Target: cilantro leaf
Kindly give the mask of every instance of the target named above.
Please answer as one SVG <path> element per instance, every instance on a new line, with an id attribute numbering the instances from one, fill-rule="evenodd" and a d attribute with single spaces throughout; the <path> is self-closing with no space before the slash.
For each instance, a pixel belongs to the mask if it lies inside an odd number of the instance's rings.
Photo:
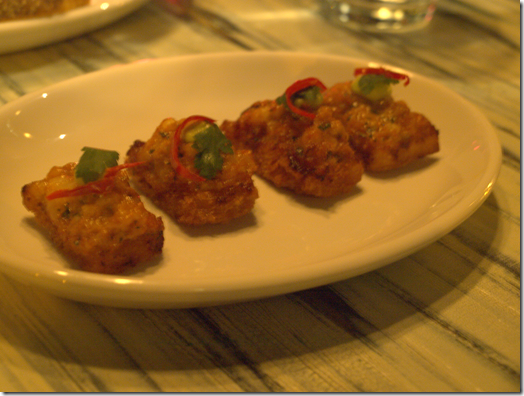
<path id="1" fill-rule="evenodd" d="M 75 176 L 83 180 L 85 183 L 97 180 L 103 175 L 106 169 L 118 165 L 119 152 L 88 147 L 82 148 L 83 153 L 75 169 Z"/>
<path id="2" fill-rule="evenodd" d="M 210 124 L 209 127 L 200 132 L 194 136 L 194 141 L 193 146 L 198 152 L 195 158 L 195 166 L 199 171 L 199 175 L 207 179 L 211 179 L 215 177 L 218 171 L 222 169 L 223 163 L 223 159 L 220 153 L 233 154 L 232 144 L 215 124 Z"/>

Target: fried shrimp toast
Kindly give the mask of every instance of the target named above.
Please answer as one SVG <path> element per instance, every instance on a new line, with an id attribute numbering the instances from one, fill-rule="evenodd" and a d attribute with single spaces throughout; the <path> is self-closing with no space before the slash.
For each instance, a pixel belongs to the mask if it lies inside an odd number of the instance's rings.
<path id="1" fill-rule="evenodd" d="M 143 193 L 178 223 L 188 225 L 196 225 L 224 223 L 248 213 L 253 209 L 255 201 L 258 197 L 258 192 L 253 182 L 252 176 L 255 166 L 249 152 L 245 150 L 233 150 L 227 146 L 228 142 L 218 127 L 204 117 L 194 116 L 194 122 L 190 117 L 177 121 L 172 118 L 164 119 L 147 142 L 136 140 L 128 151 L 126 162 L 144 162 L 144 166 L 137 167 L 130 170 L 131 179 Z M 201 142 L 204 147 L 200 152 L 195 142 Z M 202 165 L 200 172 L 195 168 L 195 164 Z M 222 147 L 223 151 L 219 152 L 216 147 Z"/>
<path id="2" fill-rule="evenodd" d="M 64 166 L 54 166 L 44 179 L 27 184 L 22 189 L 23 205 L 34 214 L 37 222 L 45 229 L 56 246 L 77 263 L 80 269 L 91 272 L 110 274 L 118 274 L 152 258 L 161 252 L 164 240 L 163 234 L 164 226 L 162 220 L 146 210 L 135 190 L 131 188 L 126 171 L 118 171 L 111 180 L 104 178 L 104 193 L 88 190 L 89 184 L 80 186 L 75 174 L 76 163 L 69 163 Z M 62 192 L 75 191 L 80 192 L 85 185 L 85 191 L 77 195 L 60 194 Z"/>
<path id="3" fill-rule="evenodd" d="M 346 130 L 341 122 L 333 117 L 333 111 L 327 107 L 321 107 L 313 120 L 290 112 L 285 105 L 279 104 L 274 100 L 266 100 L 255 103 L 241 114 L 236 121 L 224 121 L 221 127 L 234 146 L 252 151 L 257 167 L 256 174 L 272 182 L 275 186 L 285 188 L 299 194 L 320 197 L 330 197 L 349 192 L 360 181 L 363 171 L 363 165 L 349 144 Z"/>
<path id="4" fill-rule="evenodd" d="M 411 111 L 405 101 L 395 101 L 389 94 L 373 101 L 353 91 L 353 81 L 335 84 L 323 92 L 323 105 L 332 107 L 336 118 L 342 121 L 347 132 L 350 144 L 361 155 L 366 171 L 379 172 L 400 168 L 420 158 L 439 151 L 438 131 L 424 115 Z"/>

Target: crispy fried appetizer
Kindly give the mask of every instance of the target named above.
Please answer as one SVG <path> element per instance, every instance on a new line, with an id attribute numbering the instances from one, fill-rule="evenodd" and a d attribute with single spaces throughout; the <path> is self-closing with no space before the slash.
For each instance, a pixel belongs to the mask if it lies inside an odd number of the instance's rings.
<path id="1" fill-rule="evenodd" d="M 27 184 L 22 189 L 23 204 L 30 211 L 34 213 L 36 220 L 49 234 L 51 239 L 58 248 L 77 263 L 80 269 L 91 272 L 110 274 L 118 274 L 152 258 L 161 252 L 164 239 L 163 234 L 164 226 L 162 220 L 146 210 L 135 190 L 130 187 L 128 175 L 123 165 L 107 168 L 103 165 L 100 179 L 85 183 L 79 180 L 78 171 L 81 161 L 78 166 L 74 163 L 53 167 L 44 179 Z"/>
<path id="2" fill-rule="evenodd" d="M 130 169 L 131 179 L 145 195 L 177 222 L 188 225 L 197 225 L 223 223 L 251 212 L 259 193 L 253 183 L 252 176 L 255 166 L 249 152 L 245 150 L 233 150 L 230 142 L 223 134 L 213 120 L 202 116 L 192 116 L 178 121 L 171 118 L 164 119 L 147 142 L 137 140 L 128 150 L 126 163 L 142 162 L 146 165 Z"/>
<path id="3" fill-rule="evenodd" d="M 349 136 L 349 141 L 353 147 L 362 157 L 366 171 L 375 172 L 386 171 L 402 167 L 422 157 L 439 151 L 438 131 L 424 115 L 411 111 L 404 101 L 394 101 L 391 95 L 391 84 L 395 84 L 404 78 L 406 86 L 409 81 L 408 76 L 396 73 L 380 68 L 356 69 L 357 78 L 352 81 L 335 84 L 323 93 L 324 105 L 333 107 L 336 118 L 342 121 Z"/>
<path id="4" fill-rule="evenodd" d="M 331 197 L 349 192 L 361 179 L 363 172 L 363 165 L 348 142 L 348 134 L 342 122 L 334 118 L 333 109 L 323 106 L 317 108 L 321 90 L 326 88 L 318 80 L 313 78 L 298 81 L 287 89 L 285 94 L 276 100 L 259 101 L 244 111 L 236 121 L 224 121 L 221 127 L 228 138 L 232 140 L 234 146 L 252 151 L 257 167 L 256 173 L 276 185 L 300 194 L 321 197 Z"/>

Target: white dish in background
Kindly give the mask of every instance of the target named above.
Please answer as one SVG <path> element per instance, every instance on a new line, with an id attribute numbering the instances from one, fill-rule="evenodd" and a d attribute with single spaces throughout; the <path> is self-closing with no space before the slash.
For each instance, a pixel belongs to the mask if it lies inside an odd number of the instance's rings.
<path id="1" fill-rule="evenodd" d="M 147 61 L 87 74 L 22 97 L 0 108 L 0 186 L 0 212 L 3 223 L 0 233 L 0 270 L 10 276 L 62 297 L 103 305 L 140 308 L 177 308 L 226 303 L 281 294 L 331 283 L 373 270 L 406 256 L 442 237 L 470 216 L 488 196 L 498 175 L 501 161 L 501 147 L 489 122 L 474 106 L 442 85 L 410 72 L 411 82 L 408 87 L 395 86 L 394 97 L 406 100 L 413 110 L 424 113 L 440 130 L 441 151 L 402 170 L 379 177 L 365 175 L 354 193 L 338 199 L 322 199 L 298 197 L 275 189 L 260 179 L 255 180 L 260 195 L 253 213 L 229 224 L 192 228 L 180 227 L 163 214 L 166 229 L 164 251 L 161 258 L 145 268 L 120 276 L 94 274 L 76 270 L 68 263 L 34 224 L 33 216 L 23 207 L 20 192 L 22 185 L 43 178 L 52 166 L 78 160 L 84 145 L 120 151 L 122 160 L 134 139 L 147 140 L 163 118 L 170 117 L 181 118 L 194 114 L 202 114 L 219 120 L 234 119 L 256 100 L 277 97 L 295 80 L 311 76 L 319 77 L 326 85 L 351 79 L 354 68 L 368 65 L 367 61 L 342 57 L 299 53 L 255 52 L 198 55 Z M 147 207 L 158 215 L 163 213 L 146 201 Z"/>
<path id="2" fill-rule="evenodd" d="M 24 50 L 52 43 L 92 31 L 111 23 L 123 17 L 145 4 L 149 0 L 91 0 L 89 5 L 77 8 L 62 14 L 52 16 L 0 22 L 0 54 Z"/>

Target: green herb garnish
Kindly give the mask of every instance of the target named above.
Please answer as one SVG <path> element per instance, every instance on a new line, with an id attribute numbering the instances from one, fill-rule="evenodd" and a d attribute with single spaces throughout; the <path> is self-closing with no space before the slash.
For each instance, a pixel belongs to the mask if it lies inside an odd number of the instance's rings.
<path id="1" fill-rule="evenodd" d="M 195 158 L 195 168 L 199 170 L 199 175 L 207 179 L 211 179 L 215 177 L 218 171 L 222 169 L 223 163 L 223 159 L 220 153 L 229 154 L 233 154 L 233 151 L 231 141 L 227 139 L 216 124 L 207 124 L 207 127 L 193 136 L 194 141 L 193 146 L 198 152 Z"/>
<path id="2" fill-rule="evenodd" d="M 381 68 L 360 68 L 355 70 L 355 80 L 351 83 L 351 88 L 353 92 L 373 101 L 377 101 L 391 95 L 392 91 L 391 85 L 398 84 L 400 80 L 404 80 L 404 85 L 409 85 L 409 76 Z"/>
<path id="3" fill-rule="evenodd" d="M 322 103 L 323 99 L 322 92 L 326 90 L 326 86 L 321 81 L 313 77 L 312 77 L 297 81 L 287 88 L 284 94 L 280 96 L 275 100 L 278 105 L 282 105 L 287 109 L 293 113 L 313 120 L 316 116 L 315 112 Z"/>
<path id="4" fill-rule="evenodd" d="M 373 74 L 362 75 L 358 80 L 358 87 L 361 93 L 365 95 L 369 95 L 373 90 L 379 90 L 384 87 L 388 88 L 390 84 L 398 84 L 399 82 L 398 80 L 381 75 Z"/>
<path id="5" fill-rule="evenodd" d="M 296 108 L 297 107 L 302 108 L 310 110 L 314 110 L 319 107 L 322 103 L 323 99 L 320 87 L 315 86 L 311 86 L 296 93 L 292 95 L 292 102 Z M 288 107 L 285 93 L 276 99 L 277 104 L 286 106 L 289 110 L 289 105 Z"/>
<path id="6" fill-rule="evenodd" d="M 377 101 L 391 95 L 392 91 L 391 84 L 396 84 L 400 81 L 382 75 L 370 74 L 359 76 L 353 81 L 351 88 L 354 92 L 373 101 Z"/>
<path id="7" fill-rule="evenodd" d="M 104 173 L 106 169 L 118 165 L 119 153 L 115 151 L 105 150 L 88 147 L 82 148 L 83 153 L 75 169 L 75 176 L 80 179 L 81 179 L 86 183 L 98 180 Z"/>

